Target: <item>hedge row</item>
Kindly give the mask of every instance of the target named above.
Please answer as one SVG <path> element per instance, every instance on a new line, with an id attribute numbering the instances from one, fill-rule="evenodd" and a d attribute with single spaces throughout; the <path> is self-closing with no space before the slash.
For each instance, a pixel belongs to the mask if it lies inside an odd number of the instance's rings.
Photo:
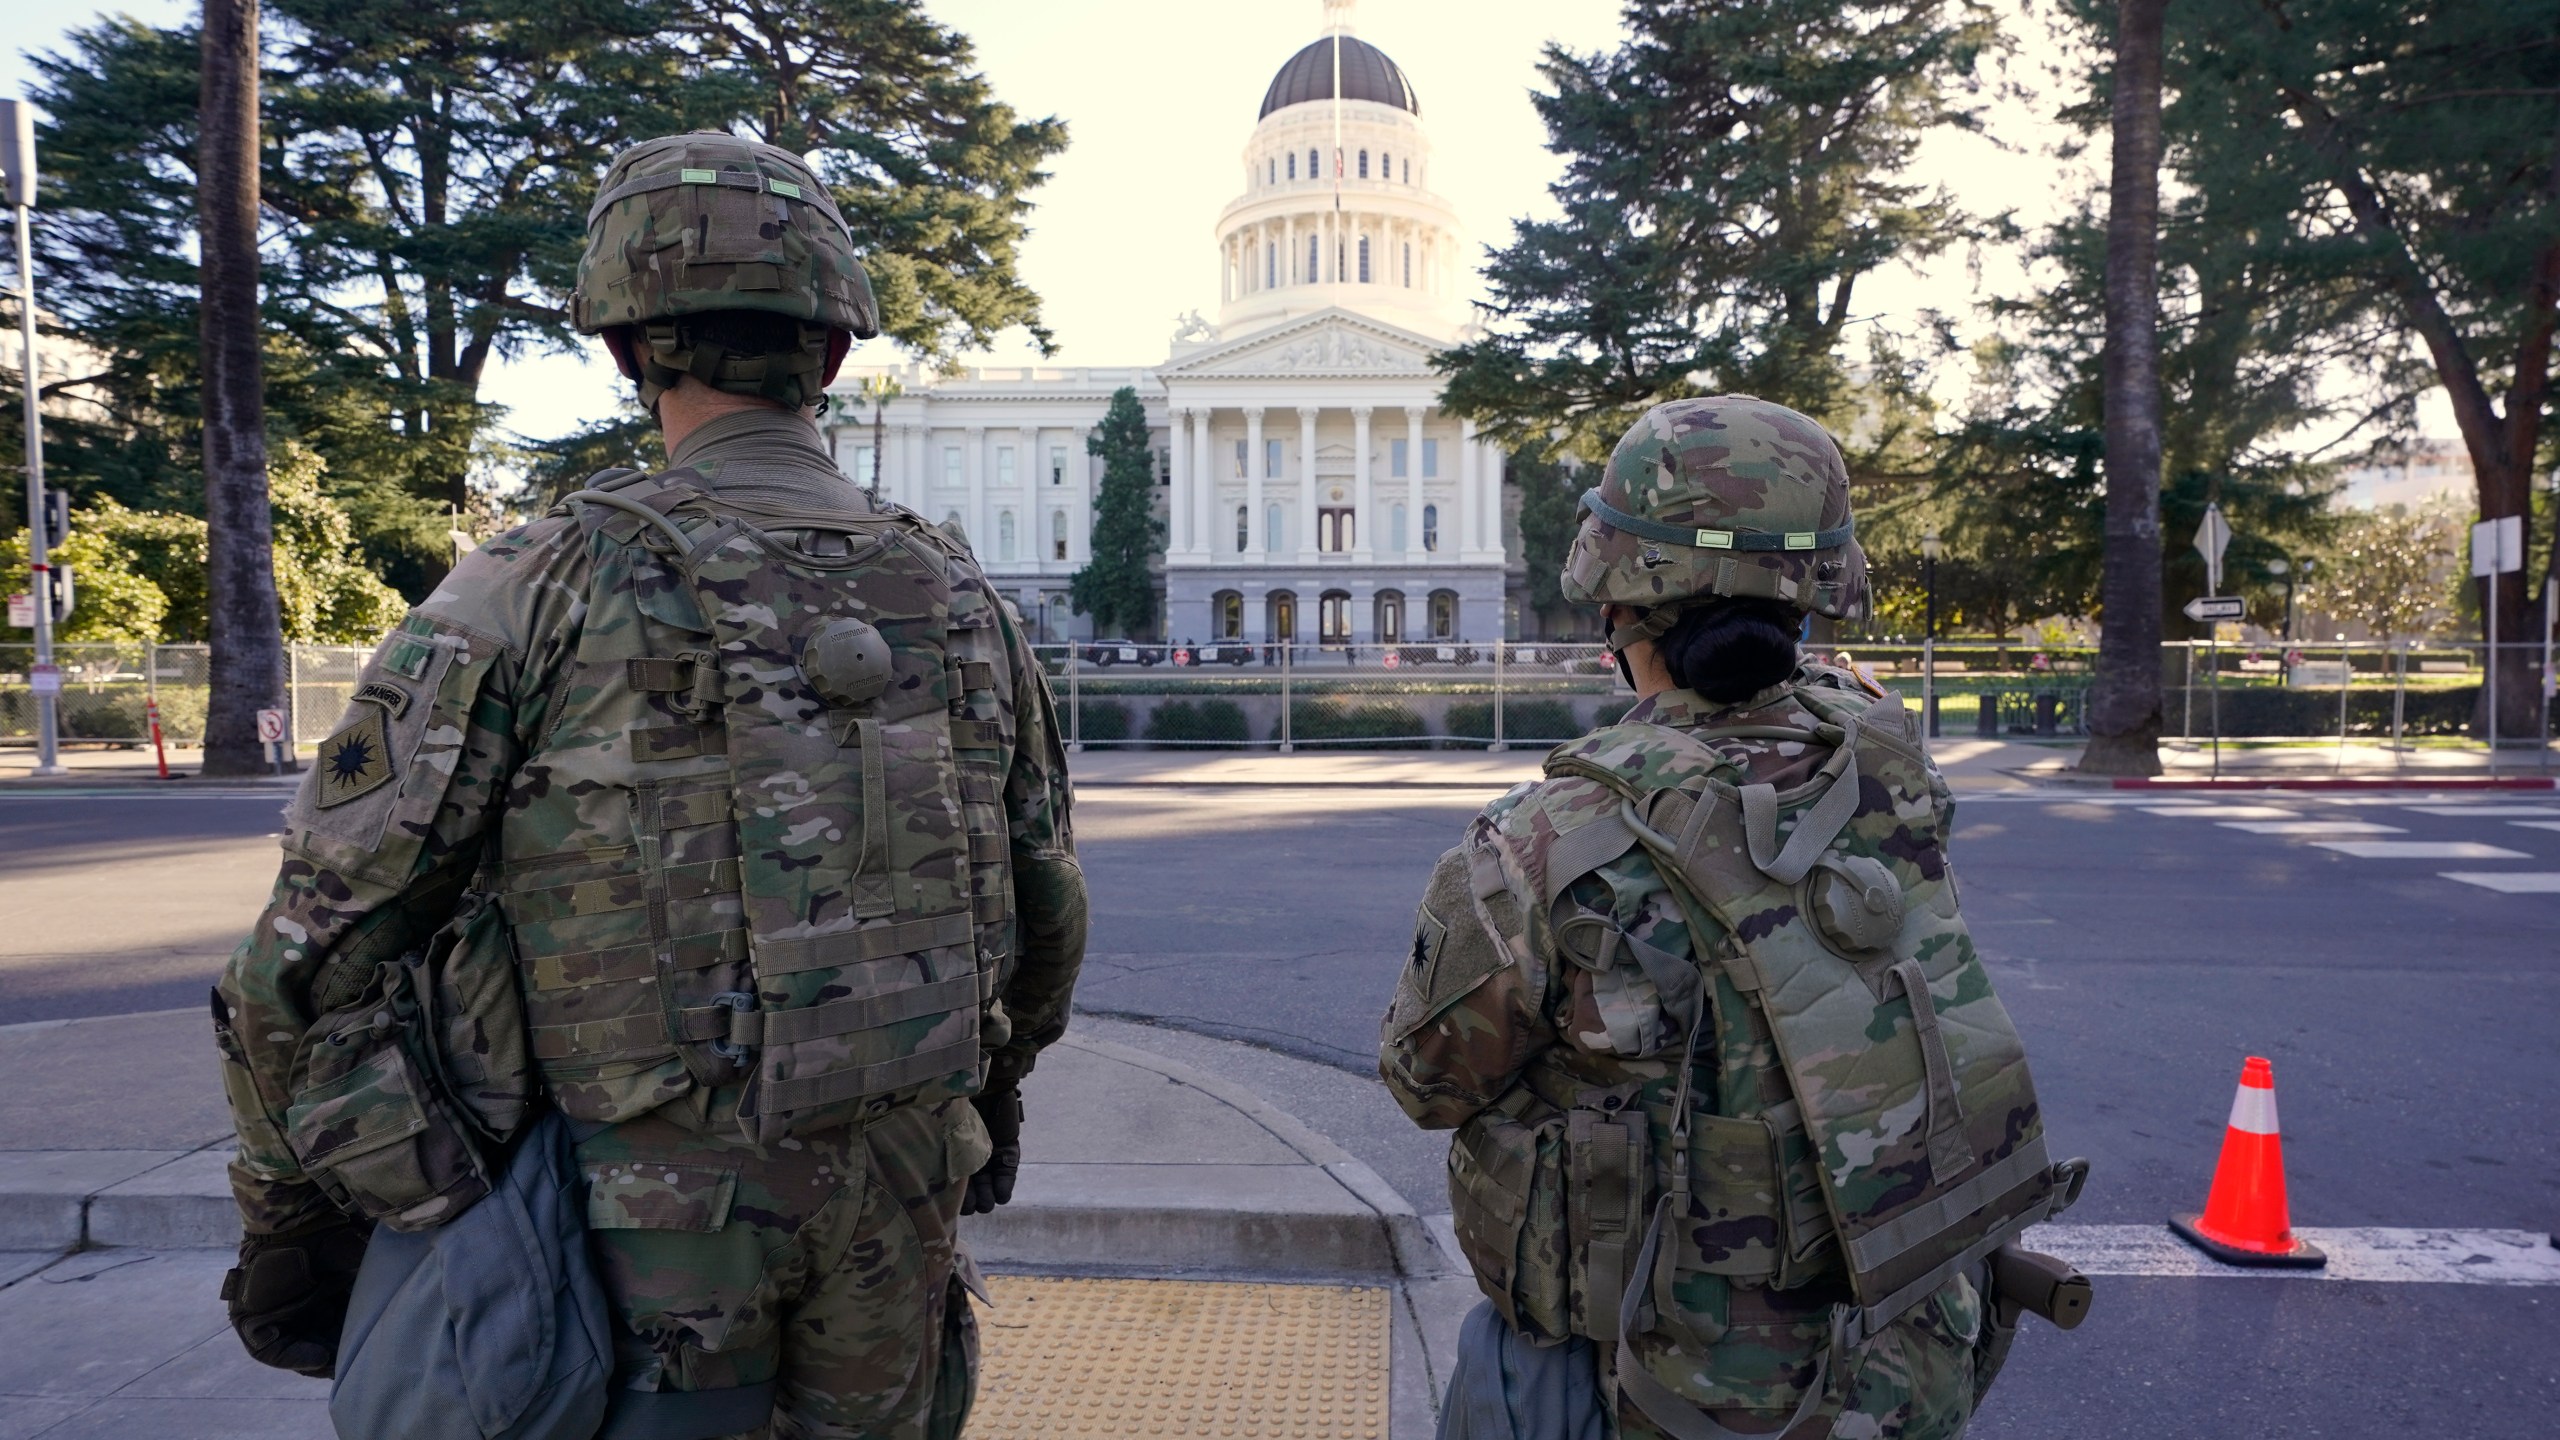
<path id="1" fill-rule="evenodd" d="M 2223 689 L 2219 695 L 2220 732 L 2227 737 L 2322 736 L 2340 733 L 2340 691 L 2336 688 L 2295 690 L 2248 687 Z M 2468 731 L 2479 699 L 2479 685 L 2438 689 L 2411 689 L 2405 692 L 2402 733 L 2412 736 L 2458 735 Z M 2388 737 L 2392 729 L 2394 691 L 2378 687 L 2349 689 L 2346 693 L 2346 734 Z M 2193 690 L 2193 728 L 2197 734 L 2209 733 L 2215 701 L 2206 686 Z M 2185 704 L 2174 692 L 2169 699 L 2170 719 L 2183 719 Z"/>

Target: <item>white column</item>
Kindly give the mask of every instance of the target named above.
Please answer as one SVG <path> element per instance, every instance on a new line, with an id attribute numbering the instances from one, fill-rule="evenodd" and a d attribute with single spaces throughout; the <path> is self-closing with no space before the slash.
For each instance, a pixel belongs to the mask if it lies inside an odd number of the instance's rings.
<path id="1" fill-rule="evenodd" d="M 1352 412 L 1355 423 L 1355 478 L 1354 557 L 1356 562 L 1364 564 L 1371 562 L 1374 549 L 1375 517 L 1374 513 L 1371 406 L 1356 406 Z"/>
<path id="2" fill-rule="evenodd" d="M 1502 490 L 1506 458 L 1498 446 L 1490 442 L 1483 442 L 1479 466 L 1484 516 L 1481 528 L 1481 545 L 1489 558 L 1500 558 L 1505 548 Z"/>
<path id="3" fill-rule="evenodd" d="M 1297 552 L 1301 564 L 1311 564 L 1315 561 L 1316 455 L 1318 408 L 1300 407 L 1296 410 L 1300 420 L 1301 439 L 1299 503 L 1296 525 L 1298 532 Z"/>
<path id="4" fill-rule="evenodd" d="M 991 537 L 987 535 L 985 501 L 987 460 L 986 456 L 987 436 L 983 426 L 967 426 L 964 459 L 966 486 L 965 506 L 962 511 L 963 522 L 970 548 L 983 561 L 988 552 L 978 551 L 977 547 L 988 543 Z"/>
<path id="5" fill-rule="evenodd" d="M 1071 562 L 1081 566 L 1090 560 L 1091 501 L 1092 495 L 1092 461 L 1086 450 L 1088 427 L 1076 424 L 1067 430 L 1066 491 L 1065 505 L 1069 516 L 1069 554 Z"/>
<path id="6" fill-rule="evenodd" d="M 1191 553 L 1192 546 L 1189 508 L 1191 462 L 1187 410 L 1168 409 L 1168 448 L 1171 482 L 1168 500 L 1168 525 L 1167 552 L 1169 558 L 1181 558 Z"/>
<path id="7" fill-rule="evenodd" d="M 1462 561 L 1473 558 L 1472 553 L 1478 548 L 1475 538 L 1476 511 L 1478 507 L 1477 484 L 1477 449 L 1474 438 L 1474 421 L 1462 421 L 1456 459 L 1458 471 L 1454 488 L 1456 514 L 1452 515 L 1453 527 L 1447 532 L 1451 539 L 1446 548 L 1452 552 L 1452 559 Z"/>
<path id="8" fill-rule="evenodd" d="M 1247 563 L 1261 563 L 1267 552 L 1269 538 L 1265 532 L 1264 454 L 1265 444 L 1263 425 L 1264 410 L 1259 407 L 1245 409 L 1247 437 L 1245 502 L 1247 515 Z"/>
<path id="9" fill-rule="evenodd" d="M 1191 485 L 1193 493 L 1191 503 L 1195 536 L 1193 554 L 1199 563 L 1206 564 L 1215 553 L 1218 528 L 1216 513 L 1217 469 L 1213 435 L 1214 408 L 1204 408 L 1193 412 Z"/>
<path id="10" fill-rule="evenodd" d="M 1409 406 L 1405 409 L 1408 425 L 1407 477 L 1408 496 L 1404 559 L 1409 561 L 1422 555 L 1422 527 L 1425 498 L 1422 470 L 1423 431 L 1425 407 Z"/>
<path id="11" fill-rule="evenodd" d="M 1279 283 L 1285 286 L 1291 284 L 1299 258 L 1296 237 L 1296 221 L 1293 215 L 1284 218 L 1283 225 L 1284 230 L 1282 262 L 1278 271 Z"/>
<path id="12" fill-rule="evenodd" d="M 933 459 L 927 431 L 920 421 L 909 428 L 907 450 L 913 462 L 906 477 L 908 505 L 931 521 L 939 519 L 931 513 L 931 491 L 934 477 L 931 468 Z"/>
<path id="13" fill-rule="evenodd" d="M 1019 488 L 1017 528 L 1018 557 L 1036 565 L 1047 560 L 1050 552 L 1045 526 L 1046 507 L 1040 497 L 1046 469 L 1039 453 L 1039 432 L 1036 426 L 1019 427 L 1015 478 Z"/>

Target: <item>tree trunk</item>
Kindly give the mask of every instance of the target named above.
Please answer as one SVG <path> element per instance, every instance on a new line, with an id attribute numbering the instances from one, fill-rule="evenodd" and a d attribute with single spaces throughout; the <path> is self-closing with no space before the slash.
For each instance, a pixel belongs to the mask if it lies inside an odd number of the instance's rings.
<path id="1" fill-rule="evenodd" d="M 2085 772 L 2114 775 L 2157 775 L 2162 717 L 2162 559 L 2160 526 L 2161 398 L 2158 362 L 2157 247 L 2164 0 L 2119 0 L 2112 108 L 2112 170 L 2105 291 L 2104 421 L 2105 545 L 2101 583 L 2102 628 L 2099 661 L 2089 707 L 2090 741 L 2078 764 Z"/>
<path id="2" fill-rule="evenodd" d="M 283 706 L 284 673 L 263 431 L 259 255 L 259 72 L 257 0 L 204 0 L 198 198 L 201 257 L 200 351 L 203 376 L 203 439 L 210 671 L 204 774 L 246 775 L 264 768 L 255 712 Z"/>

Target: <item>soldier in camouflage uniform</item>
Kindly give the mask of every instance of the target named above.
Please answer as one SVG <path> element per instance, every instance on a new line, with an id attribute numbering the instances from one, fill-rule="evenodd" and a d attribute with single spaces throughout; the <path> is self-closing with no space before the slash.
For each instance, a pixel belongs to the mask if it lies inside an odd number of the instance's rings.
<path id="1" fill-rule="evenodd" d="M 1860 614 L 1868 584 L 1838 447 L 1812 419 L 1744 396 L 1658 405 L 1616 446 L 1563 571 L 1567 596 L 1603 607 L 1612 649 L 1642 698 L 1620 723 L 1553 752 L 1544 778 L 1493 802 L 1436 866 L 1382 1040 L 1381 1073 L 1413 1120 L 1453 1128 L 1451 1195 L 1459 1237 L 1500 1324 L 1513 1391 L 1553 1345 L 1590 1356 L 1617 1435 L 1704 1440 L 1736 1434 L 1938 1437 L 1960 1434 L 2012 1334 L 1984 1303 L 1982 1257 L 2076 1193 L 2076 1176 L 2048 1164 L 2022 1053 L 1963 931 L 1945 851 L 1953 801 L 1898 704 L 1860 676 L 1792 658 L 1800 616 Z M 1757 605 L 1774 684 L 1718 702 L 1675 684 L 1661 651 L 1688 616 Z M 1450 1414 L 1484 1413 L 1472 1387 L 1463 1360 Z"/>
<path id="2" fill-rule="evenodd" d="M 1019 626 L 959 539 L 858 489 L 835 468 L 811 419 L 852 338 L 876 333 L 878 312 L 843 217 L 797 155 L 706 132 L 648 142 L 616 158 L 593 210 L 573 308 L 581 330 L 601 334 L 668 433 L 672 469 L 600 475 L 567 503 L 472 552 L 379 650 L 289 812 L 280 880 L 214 996 L 240 1150 L 230 1169 L 247 1236 L 227 1293 L 243 1340 L 263 1362 L 327 1375 L 367 1220 L 423 1229 L 470 1200 L 487 1165 L 404 1137 L 436 1114 L 388 1108 L 415 1067 L 314 1086 L 330 1016 L 353 1015 L 458 912 L 482 916 L 443 964 L 446 988 L 490 942 L 511 978 L 481 1005 L 522 1008 L 439 1062 L 481 1113 L 502 1112 L 513 1052 L 527 1103 L 546 1098 L 576 1127 L 595 1254 L 620 1320 L 617 1386 L 631 1391 L 772 1393 L 770 1433 L 792 1436 L 955 1435 L 974 1382 L 975 1346 L 957 1218 L 1009 1200 L 1019 1159 L 1020 1082 L 1063 1030 L 1083 946 L 1085 903 L 1052 700 Z"/>

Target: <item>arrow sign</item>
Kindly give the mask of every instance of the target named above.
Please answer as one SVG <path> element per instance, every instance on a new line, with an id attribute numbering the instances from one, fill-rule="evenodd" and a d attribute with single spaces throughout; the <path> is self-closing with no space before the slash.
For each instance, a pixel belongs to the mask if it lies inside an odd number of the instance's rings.
<path id="1" fill-rule="evenodd" d="M 2193 541 L 2193 546 L 2205 560 L 2208 572 L 2208 591 L 2219 591 L 2221 582 L 2223 555 L 2230 542 L 2231 532 L 2217 504 L 2209 504 Z"/>
<path id="2" fill-rule="evenodd" d="M 2183 612 L 2190 620 L 2200 623 L 2242 620 L 2246 613 L 2245 597 L 2199 597 L 2188 602 Z"/>

